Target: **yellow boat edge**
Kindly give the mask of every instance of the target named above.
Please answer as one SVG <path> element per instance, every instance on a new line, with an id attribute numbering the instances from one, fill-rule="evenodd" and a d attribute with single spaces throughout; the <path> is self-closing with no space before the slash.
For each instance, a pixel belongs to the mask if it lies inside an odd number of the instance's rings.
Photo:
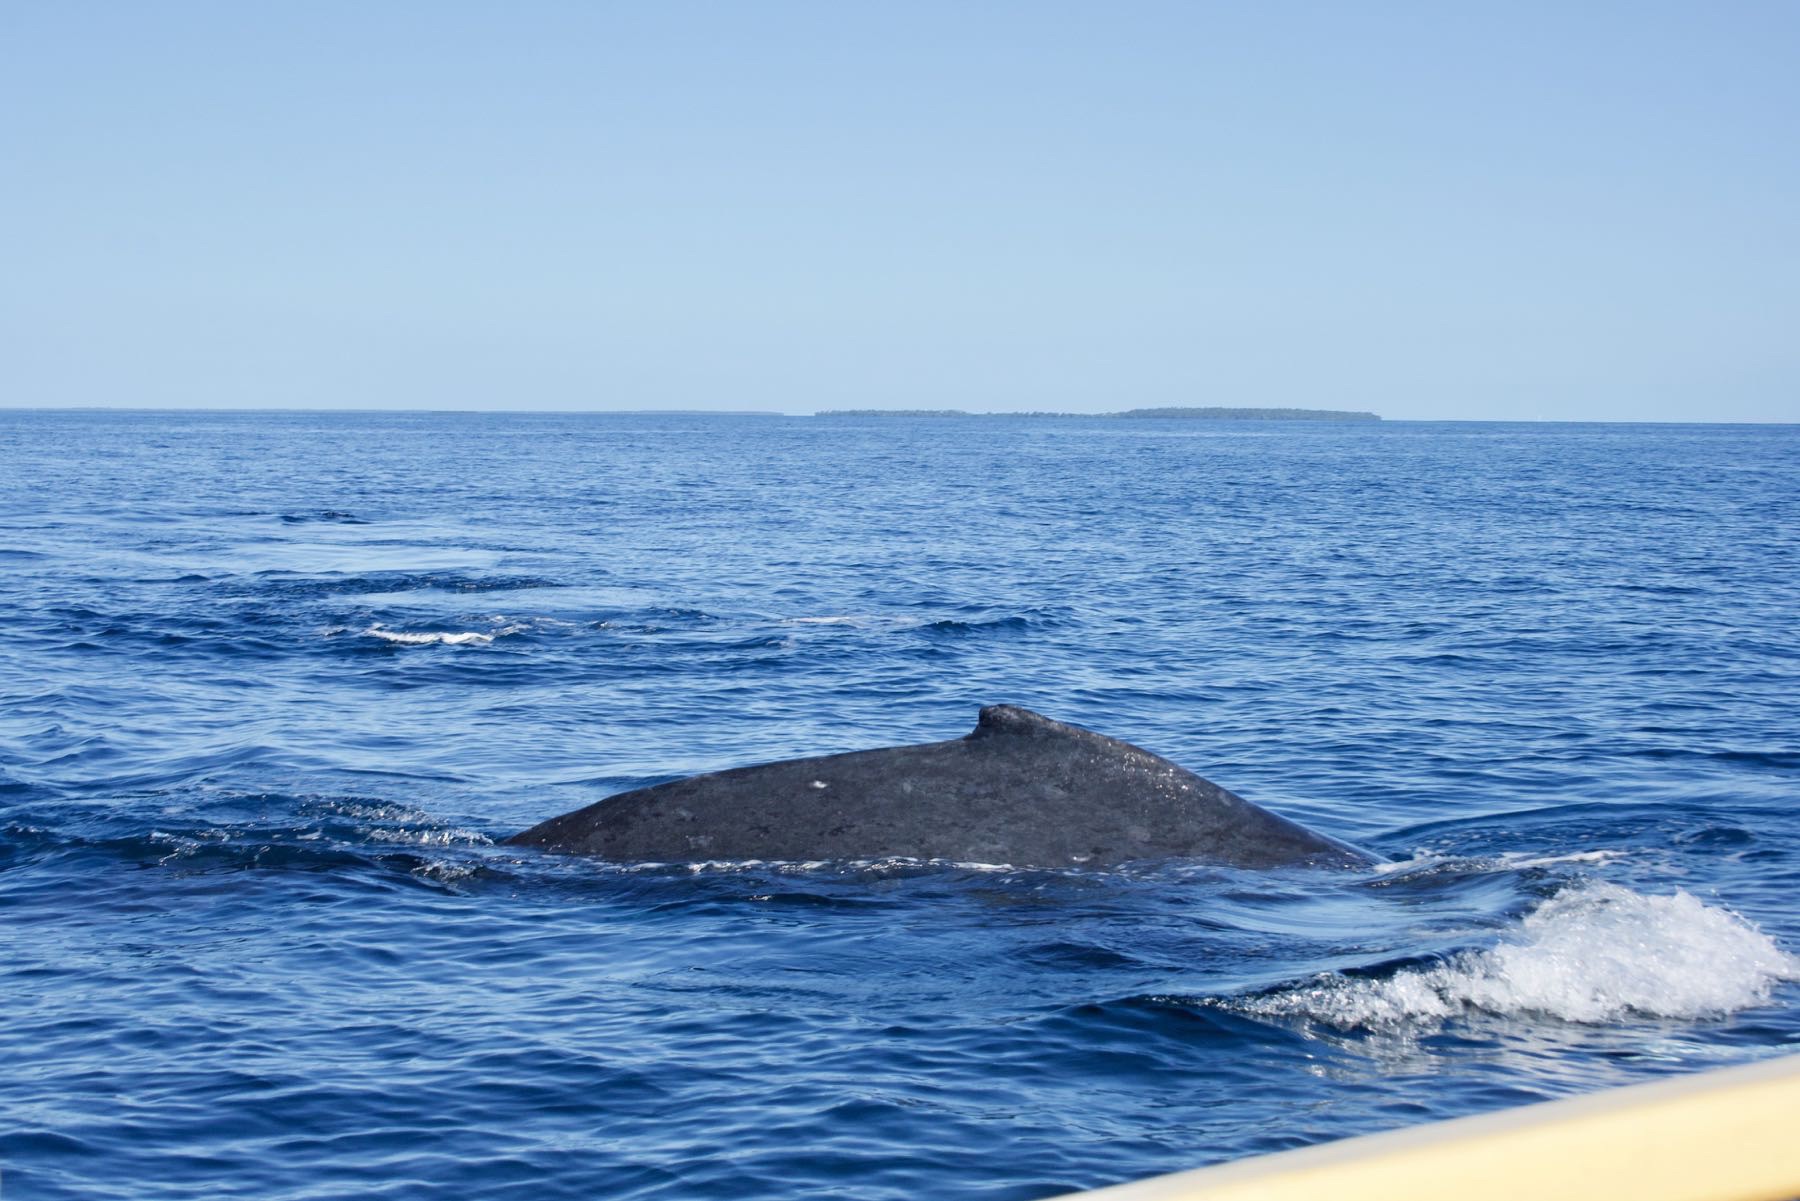
<path id="1" fill-rule="evenodd" d="M 1069 1195 L 1064 1201 L 1442 1201 L 1786 1201 L 1800 1197 L 1800 1053 L 1484 1115 L 1343 1140 Z"/>

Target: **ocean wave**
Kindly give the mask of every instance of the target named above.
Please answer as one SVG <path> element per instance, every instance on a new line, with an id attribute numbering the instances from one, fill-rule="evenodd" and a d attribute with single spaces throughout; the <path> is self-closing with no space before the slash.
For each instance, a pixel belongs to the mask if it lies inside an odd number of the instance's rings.
<path id="1" fill-rule="evenodd" d="M 1023 612 L 954 617 L 913 614 L 845 613 L 791 616 L 778 619 L 784 625 L 828 626 L 883 631 L 923 631 L 930 634 L 958 636 L 988 632 L 1002 632 L 1022 630 L 1055 622 L 1055 616 L 1038 608 Z"/>
<path id="2" fill-rule="evenodd" d="M 471 631 L 448 632 L 440 631 L 421 632 L 388 630 L 376 625 L 362 631 L 364 636 L 372 637 L 401 645 L 489 645 L 495 640 L 496 634 Z"/>
<path id="3" fill-rule="evenodd" d="M 1258 1017 L 1309 1020 L 1342 1030 L 1395 1030 L 1481 1012 L 1509 1016 L 1545 1016 L 1573 1023 L 1602 1024 L 1638 1017 L 1705 1019 L 1767 1003 L 1778 983 L 1800 979 L 1800 961 L 1742 917 L 1681 891 L 1666 896 L 1644 895 L 1614 884 L 1595 883 L 1566 888 L 1526 916 L 1512 935 L 1495 947 L 1458 954 L 1439 964 L 1406 967 L 1382 977 L 1353 977 L 1338 973 L 1324 974 L 1303 984 L 1235 1002 L 1234 1007 Z"/>
<path id="4" fill-rule="evenodd" d="M 272 596 L 296 599 L 432 592 L 463 594 L 560 588 L 558 581 L 530 575 L 477 574 L 455 571 L 384 571 L 353 573 L 304 573 L 281 570 L 263 570 L 247 576 L 235 576 L 221 582 L 221 591 L 228 595 Z"/>
<path id="5" fill-rule="evenodd" d="M 81 831 L 9 827 L 0 841 L 25 849 L 36 859 L 98 856 L 137 867 L 161 869 L 185 876 L 252 871 L 334 875 L 378 886 L 399 881 L 441 889 L 497 874 L 489 860 L 492 839 L 484 833 L 438 820 L 418 809 L 362 798 L 301 798 L 276 794 L 228 795 L 217 798 L 212 821 L 203 813 L 168 811 L 159 816 L 176 819 L 136 830 L 124 829 L 103 814 Z M 245 817 L 246 807 L 272 806 L 285 815 Z"/>
<path id="6" fill-rule="evenodd" d="M 357 632 L 362 636 L 370 637 L 401 646 L 445 645 L 450 646 L 488 645 L 499 639 L 523 632 L 529 628 L 529 623 L 495 618 L 496 624 L 488 630 L 440 630 L 414 631 L 390 629 L 379 623 Z"/>
<path id="7" fill-rule="evenodd" d="M 1601 849 L 1555 854 L 1532 852 L 1505 852 L 1484 856 L 1457 855 L 1422 849 L 1405 859 L 1379 863 L 1371 868 L 1373 886 L 1380 887 L 1396 881 L 1448 874 L 1464 875 L 1511 872 L 1571 865 L 1601 866 L 1625 857 L 1625 851 Z"/>
<path id="8" fill-rule="evenodd" d="M 1708 765 L 1764 767 L 1788 772 L 1800 768 L 1800 753 L 1781 749 L 1732 748 L 1723 749 L 1653 746 L 1632 749 L 1629 753 L 1635 757 L 1656 761 L 1682 761 Z"/>
<path id="9" fill-rule="evenodd" d="M 784 624 L 818 626 L 838 626 L 862 629 L 899 630 L 918 628 L 927 624 L 929 619 L 916 617 L 879 615 L 875 614 L 829 614 L 791 617 L 779 619 Z"/>
<path id="10" fill-rule="evenodd" d="M 933 634 L 949 636 L 963 636 L 976 634 L 1010 632 L 1026 630 L 1038 623 L 1033 618 L 1016 614 L 978 619 L 942 619 L 926 623 L 922 628 Z"/>

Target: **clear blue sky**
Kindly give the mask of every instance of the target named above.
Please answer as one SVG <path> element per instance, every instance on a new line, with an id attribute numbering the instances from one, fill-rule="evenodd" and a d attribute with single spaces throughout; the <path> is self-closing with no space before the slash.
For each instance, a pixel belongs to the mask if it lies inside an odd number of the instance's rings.
<path id="1" fill-rule="evenodd" d="M 1392 418 L 1800 420 L 1800 1 L 1761 3 L 923 3 L 477 3 L 14 0 L 0 8 L 0 405 L 460 408 L 700 408 L 939 407 L 1095 411 L 1168 403 L 1368 408 Z"/>

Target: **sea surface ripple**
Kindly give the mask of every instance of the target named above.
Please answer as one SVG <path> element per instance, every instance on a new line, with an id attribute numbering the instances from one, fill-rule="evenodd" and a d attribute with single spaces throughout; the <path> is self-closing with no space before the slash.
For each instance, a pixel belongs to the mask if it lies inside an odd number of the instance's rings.
<path id="1" fill-rule="evenodd" d="M 15 1198 L 1029 1198 L 1800 1049 L 1800 427 L 1297 423 L 782 417 L 0 411 L 0 1064 L 0 1190 Z M 501 846 L 510 832 L 624 789 L 748 762 L 958 736 L 992 702 L 1017 703 L 1145 745 L 1270 808 L 1379 853 L 1376 870 L 1247 872 L 1163 863 L 1104 873 L 904 862 L 612 866 Z"/>

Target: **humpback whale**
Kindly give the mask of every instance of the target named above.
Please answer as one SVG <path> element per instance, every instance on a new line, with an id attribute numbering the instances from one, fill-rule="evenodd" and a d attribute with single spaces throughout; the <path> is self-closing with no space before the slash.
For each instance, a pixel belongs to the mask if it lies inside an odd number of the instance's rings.
<path id="1" fill-rule="evenodd" d="M 539 824 L 507 840 L 510 844 L 631 862 L 746 860 L 806 861 L 908 858 L 1004 864 L 1020 867 L 1110 866 L 1132 861 L 1177 858 L 1227 866 L 1258 868 L 1302 864 L 1352 866 L 1373 863 L 1369 855 L 1269 812 L 1157 755 L 1115 739 L 1014 706 L 982 707 L 976 728 L 965 737 L 945 741 L 796 759 L 702 774 L 619 794 Z"/>

